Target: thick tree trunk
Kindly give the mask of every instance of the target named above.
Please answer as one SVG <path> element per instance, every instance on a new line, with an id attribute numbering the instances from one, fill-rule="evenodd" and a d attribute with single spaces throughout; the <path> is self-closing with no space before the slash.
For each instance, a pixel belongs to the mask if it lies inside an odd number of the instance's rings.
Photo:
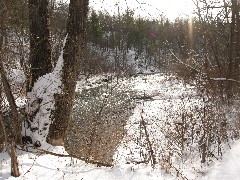
<path id="1" fill-rule="evenodd" d="M 85 42 L 86 23 L 87 19 L 88 8 L 89 0 L 70 0 L 69 9 L 69 14 L 67 28 L 67 33 L 68 37 L 64 48 L 64 52 L 63 56 L 64 62 L 63 68 L 62 81 L 63 85 L 62 94 L 55 97 L 56 102 L 55 103 L 55 111 L 53 114 L 53 123 L 51 124 L 48 136 L 48 142 L 54 145 L 62 145 L 64 141 L 65 132 L 66 132 L 71 116 L 73 101 L 75 94 L 76 81 L 78 76 L 80 72 L 80 63 L 83 57 L 83 50 Z"/>
<path id="2" fill-rule="evenodd" d="M 33 85 L 39 77 L 51 72 L 52 68 L 51 55 L 50 34 L 49 29 L 49 18 L 48 5 L 49 1 L 47 0 L 28 0 L 29 6 L 29 19 L 30 41 L 30 66 L 31 64 L 30 71 L 31 77 L 29 81 L 29 90 L 31 90 L 33 86 Z"/>

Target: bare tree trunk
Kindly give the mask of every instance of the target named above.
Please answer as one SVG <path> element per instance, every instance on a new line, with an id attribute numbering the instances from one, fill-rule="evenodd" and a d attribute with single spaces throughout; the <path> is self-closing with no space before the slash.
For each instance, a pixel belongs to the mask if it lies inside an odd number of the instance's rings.
<path id="1" fill-rule="evenodd" d="M 16 148 L 15 145 L 16 147 L 15 143 L 14 138 L 11 137 L 10 141 L 8 138 L 9 137 L 10 137 L 7 133 L 5 127 L 6 127 L 4 121 L 3 123 L 4 119 L 1 113 L 0 114 L 0 123 L 2 127 L 4 135 L 5 146 L 9 155 L 10 155 L 11 159 L 11 175 L 15 177 L 19 177 L 20 176 L 20 172 L 19 172 L 17 156 L 15 148 Z M 11 148 L 9 152 L 9 147 Z M 10 142 L 10 147 L 9 144 L 9 140 Z M 9 131 L 8 133 L 10 133 Z M 12 131 L 11 133 L 13 133 Z"/>
<path id="2" fill-rule="evenodd" d="M 48 5 L 49 1 L 47 0 L 28 0 L 29 6 L 29 19 L 30 41 L 30 66 L 31 76 L 29 84 L 29 90 L 31 90 L 33 86 L 33 85 L 39 77 L 51 72 L 52 68 L 51 55 L 50 34 L 49 27 L 49 18 Z"/>
<path id="3" fill-rule="evenodd" d="M 62 79 L 63 87 L 61 95 L 57 95 L 55 99 L 56 100 L 55 105 L 55 111 L 53 114 L 53 123 L 51 124 L 48 136 L 48 142 L 55 145 L 62 145 L 64 141 L 65 132 L 66 132 L 71 116 L 73 101 L 75 94 L 76 81 L 78 76 L 80 72 L 80 64 L 83 57 L 83 50 L 85 42 L 85 37 L 87 16 L 88 10 L 89 0 L 70 0 L 69 9 L 69 15 L 67 27 L 67 35 L 68 35 L 66 43 L 64 49 L 63 59 L 64 59 Z"/>
<path id="4" fill-rule="evenodd" d="M 16 149 L 16 145 L 14 140 L 12 138 L 11 147 L 11 156 L 10 154 L 11 158 L 11 175 L 15 177 L 19 177 L 20 176 L 20 172 L 19 170 L 17 156 Z"/>
<path id="5" fill-rule="evenodd" d="M 228 67 L 227 78 L 230 79 L 236 79 L 238 78 L 240 61 L 240 32 L 239 34 L 240 26 L 239 12 L 240 8 L 239 1 L 237 0 L 231 0 L 231 16 L 232 14 L 231 21 L 230 30 L 228 46 Z M 227 85 L 227 95 L 229 98 L 233 96 L 232 95 L 234 87 L 234 83 L 230 81 L 229 81 Z"/>
<path id="6" fill-rule="evenodd" d="M 3 135 L 3 140 L 4 138 L 3 143 L 6 144 L 2 147 L 6 147 L 7 151 L 8 149 L 8 145 L 9 147 L 8 141 L 8 137 L 7 132 L 5 126 L 5 124 L 3 120 L 4 119 L 2 114 L 0 111 L 0 123 L 1 127 L 0 128 L 3 132 L 2 131 Z M 1 100 L 0 103 L 2 103 Z"/>
<path id="7" fill-rule="evenodd" d="M 21 137 L 20 124 L 18 120 L 18 115 L 16 105 L 11 91 L 10 86 L 6 78 L 5 73 L 3 66 L 3 64 L 1 58 L 1 53 L 0 55 L 0 67 L 1 77 L 5 92 L 6 96 L 10 106 L 12 118 L 11 131 L 10 142 L 11 140 L 11 155 L 10 153 L 11 159 L 11 175 L 16 177 L 20 176 L 20 172 L 19 171 L 17 157 L 15 147 L 16 149 L 16 142 L 21 143 Z"/>
<path id="8" fill-rule="evenodd" d="M 1 54 L 0 57 L 0 67 L 1 77 L 4 88 L 5 93 L 7 97 L 11 111 L 12 121 L 13 125 L 13 129 L 14 131 L 12 135 L 16 141 L 17 142 L 21 144 L 21 132 L 19 119 L 17 109 L 13 95 L 11 91 L 11 89 L 6 77 L 5 72 L 1 58 Z"/>
<path id="9" fill-rule="evenodd" d="M 16 142 L 21 143 L 21 133 L 20 126 L 17 109 L 13 95 L 9 84 L 6 77 L 4 68 L 2 60 L 2 52 L 3 38 L 1 35 L 0 40 L 0 72 L 1 78 L 5 93 L 7 97 L 11 111 L 12 120 L 11 125 L 11 132 L 10 137 L 11 147 L 11 151 L 9 155 L 11 156 L 11 175 L 16 177 L 20 176 L 20 172 L 19 172 L 17 156 L 15 148 L 16 148 Z M 3 120 L 2 115 L 1 117 L 1 123 Z M 5 129 L 5 127 L 2 128 Z M 6 136 L 6 131 L 5 134 Z"/>
<path id="10" fill-rule="evenodd" d="M 7 151 L 11 158 L 11 175 L 15 177 L 19 177 L 20 176 L 20 172 L 19 172 L 17 156 L 15 148 L 16 148 L 16 146 L 13 136 L 10 135 L 13 134 L 13 129 L 12 127 L 10 132 L 7 132 L 6 130 L 6 126 L 4 122 L 4 118 L 2 114 L 1 113 L 0 111 L 0 125 L 2 126 L 4 138 L 5 144 L 5 148 L 6 146 Z M 7 138 L 10 137 L 10 139 Z M 9 149 L 10 146 L 10 151 Z M 10 133 L 12 134 L 9 134 Z"/>
<path id="11" fill-rule="evenodd" d="M 3 87 L 11 110 L 12 121 L 11 124 L 10 136 L 6 137 L 6 130 L 4 133 L 4 137 L 6 145 L 8 140 L 11 142 L 10 148 L 11 146 L 11 151 L 9 151 L 9 155 L 11 156 L 11 175 L 17 177 L 21 176 L 20 175 L 18 164 L 17 156 L 15 148 L 16 148 L 16 142 L 21 143 L 21 134 L 20 125 L 18 117 L 17 109 L 13 95 L 8 81 L 7 80 L 2 59 L 2 49 L 4 36 L 3 35 L 4 29 L 6 26 L 7 20 L 9 17 L 9 13 L 8 8 L 7 6 L 3 13 L 0 17 L 0 74 Z M 1 117 L 1 122 L 3 130 L 5 130 L 5 127 L 3 121 L 3 117 L 1 113 L 0 119 Z M 9 139 L 6 138 L 11 138 Z"/>
<path id="12" fill-rule="evenodd" d="M 231 0 L 232 4 L 232 14 L 230 30 L 229 44 L 228 49 L 228 58 L 229 62 L 228 73 L 228 79 L 233 78 L 234 72 L 234 67 L 235 51 L 235 35 L 236 19 L 236 15 L 235 6 L 236 0 Z"/>

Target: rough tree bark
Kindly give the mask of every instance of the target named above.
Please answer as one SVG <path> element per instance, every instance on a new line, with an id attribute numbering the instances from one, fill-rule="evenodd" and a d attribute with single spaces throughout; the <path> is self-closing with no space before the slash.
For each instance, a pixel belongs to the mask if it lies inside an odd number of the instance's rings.
<path id="1" fill-rule="evenodd" d="M 75 94 L 76 81 L 78 76 L 80 72 L 80 63 L 83 57 L 83 52 L 85 41 L 86 24 L 88 11 L 89 0 L 70 0 L 69 9 L 69 15 L 67 25 L 67 40 L 64 48 L 64 52 L 63 57 L 64 61 L 62 75 L 62 81 L 63 85 L 62 94 L 55 96 L 55 111 L 53 114 L 52 118 L 53 123 L 51 124 L 47 140 L 50 143 L 54 145 L 62 145 L 64 141 L 65 132 L 66 132 L 71 116 L 73 101 Z"/>
<path id="2" fill-rule="evenodd" d="M 49 0 L 28 0 L 29 8 L 29 20 L 30 42 L 30 66 L 31 64 L 30 71 L 31 77 L 29 81 L 29 90 L 31 91 L 32 88 L 34 84 L 39 77 L 51 72 L 52 68 L 51 55 L 50 34 L 49 29 L 49 17 L 48 6 Z"/>

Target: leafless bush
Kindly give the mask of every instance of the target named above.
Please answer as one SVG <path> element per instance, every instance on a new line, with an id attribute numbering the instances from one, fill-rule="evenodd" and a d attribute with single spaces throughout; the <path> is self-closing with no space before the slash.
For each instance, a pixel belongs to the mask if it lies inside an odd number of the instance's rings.
<path id="1" fill-rule="evenodd" d="M 102 52 L 93 47 L 90 46 L 85 49 L 84 57 L 82 65 L 82 72 L 87 75 L 91 74 L 92 75 L 107 73 L 126 74 L 133 74 L 133 67 L 130 66 L 132 65 L 127 64 L 124 53 L 120 52 L 119 51 L 116 55 L 111 49 L 107 52 Z"/>
<path id="2" fill-rule="evenodd" d="M 174 112 L 170 110 L 168 114 L 168 119 L 172 119 L 172 121 L 165 121 L 164 126 L 160 126 L 160 130 L 164 135 L 166 139 L 166 143 L 163 151 L 159 154 L 160 162 L 165 162 L 160 166 L 168 172 L 177 173 L 176 169 L 181 173 L 181 165 L 176 166 L 176 161 L 181 164 L 181 163 L 186 162 L 196 161 L 200 163 L 208 164 L 217 159 L 221 159 L 221 157 L 224 151 L 224 147 L 231 139 L 236 138 L 236 130 L 234 130 L 235 124 L 231 122 L 228 118 L 230 112 L 226 110 L 226 107 L 222 100 L 212 96 L 212 94 L 208 94 L 206 91 L 202 91 L 197 97 L 193 97 L 198 99 L 198 103 L 194 103 L 190 106 L 192 99 L 190 98 L 182 98 L 178 111 Z M 196 158 L 200 156 L 200 159 Z"/>
<path id="3" fill-rule="evenodd" d="M 239 128 L 237 128 L 236 123 L 238 122 L 239 114 L 236 106 L 230 106 L 218 96 L 214 96 L 214 94 L 210 93 L 205 81 L 201 80 L 197 81 L 191 83 L 195 83 L 194 89 L 186 91 L 186 92 L 179 96 L 174 95 L 165 99 L 156 100 L 149 94 L 139 95 L 140 104 L 136 107 L 138 111 L 139 115 L 135 114 L 135 120 L 131 121 L 126 127 L 127 128 L 135 127 L 135 132 L 130 133 L 129 138 L 122 142 L 126 145 L 124 145 L 129 153 L 126 158 L 127 162 L 138 163 L 150 163 L 155 167 L 159 167 L 168 173 L 176 175 L 180 178 L 185 179 L 186 169 L 190 169 L 196 173 L 201 170 L 201 165 L 205 165 L 209 164 L 213 161 L 221 159 L 222 155 L 232 140 L 239 137 Z M 134 147 L 129 147 L 129 144 L 134 144 Z M 152 108 L 158 112 L 153 112 Z M 149 111 L 153 113 L 152 115 Z"/>
<path id="4" fill-rule="evenodd" d="M 83 72 L 86 74 L 91 74 L 96 75 L 94 74 L 109 73 L 113 73 L 115 70 L 114 65 L 110 62 L 108 62 L 104 56 L 99 53 L 95 51 L 90 49 L 91 48 L 86 48 L 86 51 L 84 55 L 83 66 Z"/>
<path id="5" fill-rule="evenodd" d="M 76 97 L 75 102 L 72 121 L 70 123 L 65 143 L 65 147 L 69 153 L 74 156 L 84 158 L 86 162 L 90 162 L 93 160 L 99 163 L 99 165 L 104 164 L 112 165 L 113 160 L 113 156 L 125 133 L 124 127 L 128 118 L 132 112 L 128 108 L 132 109 L 132 106 L 129 97 L 125 94 L 117 91 L 112 87 L 100 86 L 95 88 L 83 90 L 81 94 Z"/>

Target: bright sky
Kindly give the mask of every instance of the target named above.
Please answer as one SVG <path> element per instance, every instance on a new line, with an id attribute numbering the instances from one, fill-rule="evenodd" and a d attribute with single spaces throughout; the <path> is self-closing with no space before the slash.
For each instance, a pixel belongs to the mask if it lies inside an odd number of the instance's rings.
<path id="1" fill-rule="evenodd" d="M 126 11 L 126 7 L 133 9 L 136 15 L 146 16 L 151 17 L 155 16 L 154 17 L 158 16 L 163 13 L 163 14 L 171 20 L 173 20 L 178 17 L 182 17 L 191 16 L 192 13 L 194 8 L 194 4 L 193 4 L 192 0 L 90 0 L 90 6 L 94 8 L 96 10 L 102 10 L 106 9 L 110 14 L 117 14 L 118 10 L 118 4 L 120 7 L 120 12 Z"/>

